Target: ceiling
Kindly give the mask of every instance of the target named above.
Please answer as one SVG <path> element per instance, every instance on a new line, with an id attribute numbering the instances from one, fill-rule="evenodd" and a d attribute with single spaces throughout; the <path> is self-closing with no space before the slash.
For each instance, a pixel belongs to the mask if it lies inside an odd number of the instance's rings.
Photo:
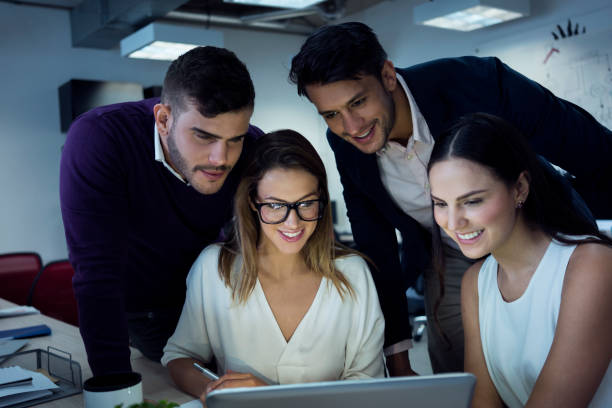
<path id="1" fill-rule="evenodd" d="M 71 11 L 72 41 L 74 46 L 109 49 L 116 47 L 122 38 L 153 21 L 168 21 L 215 27 L 231 27 L 248 30 L 260 30 L 307 35 L 313 32 L 316 28 L 364 10 L 385 0 L 324 0 L 314 6 L 298 10 L 227 3 L 222 0 L 0 0 L 9 3 L 32 6 L 65 9 Z"/>
<path id="2" fill-rule="evenodd" d="M 265 29 L 268 25 L 272 30 L 275 26 L 282 31 L 284 26 L 286 31 L 294 30 L 298 32 L 308 33 L 321 26 L 333 21 L 356 13 L 383 1 L 384 0 L 325 0 L 314 6 L 299 10 L 285 9 L 274 7 L 262 7 L 231 3 L 227 3 L 222 0 L 190 0 L 168 15 L 169 19 L 178 16 L 187 16 L 192 13 L 199 16 L 216 16 L 220 25 L 223 17 L 240 20 L 242 25 L 251 29 Z"/>

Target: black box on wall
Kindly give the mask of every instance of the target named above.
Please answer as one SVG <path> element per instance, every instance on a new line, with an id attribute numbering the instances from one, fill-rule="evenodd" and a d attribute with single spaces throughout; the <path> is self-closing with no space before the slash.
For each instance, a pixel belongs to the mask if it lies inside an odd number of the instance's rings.
<path id="1" fill-rule="evenodd" d="M 136 83 L 126 82 L 104 81 L 72 79 L 59 87 L 60 122 L 61 132 L 66 132 L 74 119 L 81 114 L 99 106 L 122 102 L 135 101 L 143 99 L 143 86 Z"/>
<path id="2" fill-rule="evenodd" d="M 151 87 L 144 88 L 144 97 L 145 99 L 155 97 L 160 97 L 162 92 L 162 87 L 160 86 L 149 86 Z"/>

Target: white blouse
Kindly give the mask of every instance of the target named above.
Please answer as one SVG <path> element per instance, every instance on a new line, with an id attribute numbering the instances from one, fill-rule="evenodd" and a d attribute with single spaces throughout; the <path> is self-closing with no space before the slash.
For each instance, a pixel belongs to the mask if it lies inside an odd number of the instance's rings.
<path id="1" fill-rule="evenodd" d="M 511 408 L 523 407 L 526 403 L 548 356 L 555 334 L 561 301 L 564 278 L 568 263 L 576 245 L 564 245 L 553 239 L 547 249 L 522 296 L 511 302 L 506 302 L 502 297 L 497 282 L 498 263 L 492 255 L 487 258 L 480 269 L 478 278 L 479 319 L 481 341 L 486 363 L 491 379 L 504 403 Z M 591 408 L 612 408 L 612 363 L 611 363 L 598 389 L 589 406 Z"/>
<path id="2" fill-rule="evenodd" d="M 342 301 L 336 287 L 324 277 L 313 302 L 289 340 L 285 340 L 258 280 L 246 303 L 233 302 L 231 289 L 226 287 L 218 272 L 219 245 L 212 245 L 204 249 L 192 267 L 188 276 L 186 300 L 175 332 L 168 341 L 161 361 L 164 366 L 173 359 L 190 357 L 207 362 L 215 358 L 220 374 L 229 370 L 251 373 L 269 384 L 278 384 L 377 377 L 384 376 L 383 348 L 384 322 L 377 295 L 368 267 L 363 259 L 354 255 L 335 260 L 336 266 L 350 283 L 355 293 L 354 298 L 347 294 Z M 239 256 L 234 263 L 234 274 L 238 271 L 241 260 Z"/>

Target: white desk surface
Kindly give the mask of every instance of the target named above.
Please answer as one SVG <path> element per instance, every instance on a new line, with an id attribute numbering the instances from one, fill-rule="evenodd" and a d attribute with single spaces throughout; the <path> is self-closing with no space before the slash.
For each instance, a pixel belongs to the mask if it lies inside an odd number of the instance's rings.
<path id="1" fill-rule="evenodd" d="M 79 363 L 81 367 L 83 382 L 92 376 L 88 363 L 84 345 L 78 328 L 71 325 L 41 314 L 32 314 L 0 319 L 0 330 L 6 330 L 35 325 L 44 324 L 48 325 L 52 332 L 51 336 L 38 337 L 29 339 L 28 345 L 20 351 L 25 351 L 39 348 L 45 350 L 49 345 L 71 354 L 73 360 Z M 131 348 L 131 363 L 133 370 L 140 373 L 143 379 L 143 392 L 145 399 L 157 401 L 162 399 L 181 404 L 194 399 L 193 397 L 178 390 L 172 381 L 166 368 L 144 357 L 138 350 Z M 83 393 L 37 405 L 35 407 L 48 408 L 80 408 L 84 406 Z M 15 306 L 15 304 L 0 298 L 0 309 Z"/>

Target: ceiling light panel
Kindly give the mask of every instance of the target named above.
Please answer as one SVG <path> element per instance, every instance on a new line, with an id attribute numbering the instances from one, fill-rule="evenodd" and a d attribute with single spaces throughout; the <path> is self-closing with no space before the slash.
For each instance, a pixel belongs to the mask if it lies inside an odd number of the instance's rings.
<path id="1" fill-rule="evenodd" d="M 226 3 L 232 3 L 248 5 L 259 6 L 275 7 L 280 8 L 303 8 L 311 6 L 321 2 L 323 0 L 222 0 Z"/>
<path id="2" fill-rule="evenodd" d="M 219 47 L 223 47 L 223 36 L 221 32 L 214 30 L 192 26 L 163 23 L 151 23 L 121 40 L 120 44 L 122 56 L 133 58 L 164 60 L 172 61 L 191 49 L 196 47 L 209 45 Z"/>
<path id="3" fill-rule="evenodd" d="M 416 23 L 431 26 L 448 29 L 463 31 L 470 31 L 492 25 L 529 15 L 529 0 L 523 0 L 507 1 L 503 0 L 434 0 L 414 7 L 414 19 Z"/>

